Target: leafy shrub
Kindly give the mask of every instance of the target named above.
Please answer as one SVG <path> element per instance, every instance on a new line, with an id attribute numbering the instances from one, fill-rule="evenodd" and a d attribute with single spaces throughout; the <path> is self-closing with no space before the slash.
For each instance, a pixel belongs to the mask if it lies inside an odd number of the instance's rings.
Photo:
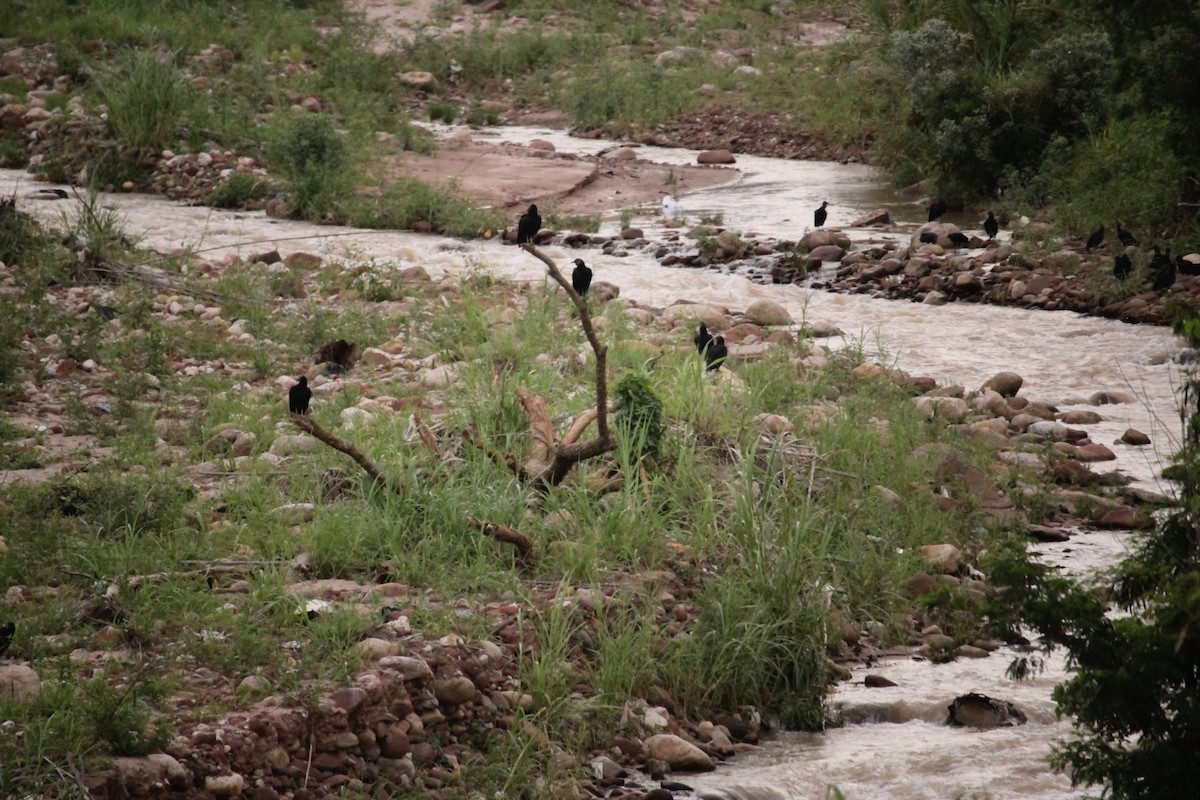
<path id="1" fill-rule="evenodd" d="M 209 195 L 208 204 L 216 208 L 239 209 L 246 209 L 267 197 L 270 191 L 270 183 L 264 176 L 249 172 L 233 172 L 226 180 L 217 185 Z"/>
<path id="2" fill-rule="evenodd" d="M 153 50 L 131 50 L 125 52 L 116 63 L 97 77 L 100 98 L 108 108 L 108 124 L 113 137 L 121 144 L 139 153 L 148 149 L 161 149 L 172 142 L 192 104 L 192 92 L 174 61 L 175 53 L 163 54 Z"/>
<path id="3" fill-rule="evenodd" d="M 634 458 L 653 457 L 658 453 L 664 431 L 662 400 L 656 394 L 648 378 L 644 374 L 628 372 L 617 381 L 614 391 L 615 403 L 614 425 L 618 437 L 634 449 Z"/>
<path id="4" fill-rule="evenodd" d="M 353 187 L 354 176 L 351 170 L 352 149 L 345 135 L 338 131 L 329 117 L 312 114 L 294 114 L 286 117 L 275 130 L 268 148 L 270 165 L 287 179 L 290 213 L 294 218 L 317 219 L 334 213 Z"/>

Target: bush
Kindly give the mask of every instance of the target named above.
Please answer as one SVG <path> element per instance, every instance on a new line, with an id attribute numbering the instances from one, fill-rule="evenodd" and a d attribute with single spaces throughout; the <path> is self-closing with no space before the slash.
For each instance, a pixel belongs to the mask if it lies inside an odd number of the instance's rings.
<path id="1" fill-rule="evenodd" d="M 338 131 L 329 117 L 303 113 L 286 116 L 273 132 L 268 149 L 270 165 L 287 180 L 291 217 L 303 219 L 318 219 L 334 214 L 351 192 L 355 178 L 351 169 L 352 149 L 345 135 Z"/>
<path id="2" fill-rule="evenodd" d="M 173 142 L 192 103 L 192 92 L 175 62 L 176 54 L 145 50 L 129 50 L 112 66 L 97 77 L 100 98 L 108 108 L 108 123 L 111 134 L 120 144 L 140 154 L 146 150 L 160 150 Z"/>

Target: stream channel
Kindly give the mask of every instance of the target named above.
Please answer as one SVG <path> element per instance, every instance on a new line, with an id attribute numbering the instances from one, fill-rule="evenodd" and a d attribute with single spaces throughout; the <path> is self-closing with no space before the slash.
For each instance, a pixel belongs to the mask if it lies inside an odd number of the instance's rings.
<path id="1" fill-rule="evenodd" d="M 1091 440 L 1111 445 L 1118 458 L 1102 468 L 1119 470 L 1149 490 L 1171 492 L 1154 477 L 1177 447 L 1178 340 L 1166 329 L 1074 314 L 967 303 L 936 306 L 827 292 L 794 285 L 760 285 L 724 268 L 661 267 L 648 249 L 623 256 L 583 253 L 598 279 L 619 285 L 621 296 L 659 307 L 683 299 L 743 309 L 759 297 L 779 301 L 797 322 L 825 322 L 845 332 L 825 342 L 832 348 L 854 347 L 883 364 L 974 390 L 999 370 L 1023 375 L 1022 395 L 1069 409 L 1099 409 L 1104 421 L 1087 427 Z M 833 784 L 850 800 L 1057 799 L 1082 797 L 1065 774 L 1052 771 L 1045 760 L 1053 743 L 1070 735 L 1069 722 L 1057 720 L 1050 691 L 1066 674 L 1061 658 L 1052 658 L 1045 673 L 1020 683 L 1004 677 L 1013 653 L 1003 649 L 987 657 L 937 665 L 907 657 L 884 660 L 869 669 L 900 684 L 886 689 L 865 689 L 860 669 L 829 700 L 851 723 L 819 733 L 782 733 L 703 776 L 678 776 L 704 798 L 728 800 L 822 800 Z M 494 240 L 460 240 L 405 232 L 360 230 L 270 219 L 262 212 L 233 212 L 179 205 L 153 196 L 115 193 L 103 199 L 122 213 L 126 230 L 147 247 L 167 252 L 179 247 L 202 249 L 213 259 L 277 249 L 282 255 L 303 250 L 341 261 L 420 264 L 433 275 L 479 270 L 520 281 L 544 281 L 544 266 L 522 251 Z M 678 197 L 683 215 L 693 221 L 706 212 L 720 213 L 726 227 L 779 239 L 799 239 L 811 226 L 812 212 L 824 199 L 831 203 L 828 227 L 839 227 L 873 208 L 888 208 L 905 233 L 844 228 L 854 242 L 894 240 L 903 244 L 925 215 L 922 207 L 896 197 L 869 166 L 737 156 L 738 181 Z M 1078 575 L 1116 562 L 1130 547 L 1130 533 L 1080 530 L 1066 543 L 1036 546 L 1044 559 Z M 946 707 L 955 696 L 973 691 L 1012 701 L 1030 718 L 1022 727 L 976 730 L 945 727 Z M 552 141 L 559 151 L 591 156 L 617 143 L 571 138 L 561 131 L 508 127 L 470 131 L 475 140 L 524 144 L 536 138 Z M 0 194 L 21 196 L 46 187 L 21 171 L 0 170 Z M 696 151 L 640 147 L 639 158 L 675 165 L 696 164 Z M 1085 398 L 1100 390 L 1133 394 L 1136 402 L 1092 408 Z M 656 206 L 635 220 L 652 242 L 666 237 Z M 1151 435 L 1153 446 L 1138 448 L 1112 443 L 1130 426 Z M 30 201 L 20 206 L 53 222 L 59 220 L 59 204 Z M 550 245 L 543 249 L 562 264 L 581 253 Z M 966 229 L 978 229 L 978 217 L 968 214 L 948 218 Z M 616 233 L 616 211 L 606 216 L 601 233 Z"/>

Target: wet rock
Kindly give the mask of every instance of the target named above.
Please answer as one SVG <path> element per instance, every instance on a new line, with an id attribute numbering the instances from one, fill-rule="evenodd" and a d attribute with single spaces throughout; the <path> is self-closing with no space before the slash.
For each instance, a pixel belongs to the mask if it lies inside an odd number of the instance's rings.
<path id="1" fill-rule="evenodd" d="M 756 325 L 771 326 L 782 326 L 792 324 L 792 320 L 788 312 L 777 302 L 766 299 L 758 299 L 745 310 L 744 315 L 748 321 Z"/>
<path id="2" fill-rule="evenodd" d="M 1140 527 L 1140 521 L 1134 509 L 1126 505 L 1118 508 L 1107 511 L 1096 521 L 1097 525 L 1104 528 L 1121 529 L 1134 529 Z"/>
<path id="3" fill-rule="evenodd" d="M 672 770 L 687 771 L 710 771 L 716 768 L 712 760 L 705 752 L 695 745 L 677 736 L 670 734 L 658 734 L 645 739 L 643 744 L 647 757 L 665 762 Z"/>
<path id="4" fill-rule="evenodd" d="M 612 759 L 607 756 L 602 755 L 592 759 L 589 764 L 598 781 L 605 781 L 620 777 L 625 774 L 624 768 Z"/>
<path id="5" fill-rule="evenodd" d="M 1050 543 L 1068 541 L 1070 537 L 1067 533 L 1060 528 L 1038 524 L 1028 524 L 1027 531 L 1030 536 L 1038 541 Z"/>
<path id="6" fill-rule="evenodd" d="M 809 260 L 815 262 L 839 262 L 845 257 L 846 253 L 845 249 L 835 244 L 815 246 L 808 254 Z"/>
<path id="7" fill-rule="evenodd" d="M 872 211 L 856 219 L 850 223 L 850 227 L 864 227 L 874 225 L 890 226 L 894 223 L 887 209 L 881 208 Z"/>
<path id="8" fill-rule="evenodd" d="M 1119 404 L 1133 403 L 1135 399 L 1132 395 L 1126 392 L 1114 391 L 1099 391 L 1091 395 L 1088 399 L 1088 403 L 1092 405 Z"/>
<path id="9" fill-rule="evenodd" d="M 737 162 L 734 156 L 728 149 L 715 149 L 700 152 L 697 156 L 697 163 L 710 165 L 719 164 L 732 164 Z"/>
<path id="10" fill-rule="evenodd" d="M 1075 410 L 1064 413 L 1059 420 L 1068 425 L 1087 425 L 1099 423 L 1103 421 L 1103 417 L 1095 412 L 1087 410 Z"/>
<path id="11" fill-rule="evenodd" d="M 948 707 L 947 725 L 983 728 L 991 728 L 1022 725 L 1027 721 L 1026 715 L 1010 702 L 996 699 L 977 693 L 970 693 L 957 697 Z"/>
<path id="12" fill-rule="evenodd" d="M 1145 446 L 1151 443 L 1150 437 L 1142 432 L 1132 428 L 1127 428 L 1120 438 L 1118 442 L 1133 446 Z"/>
<path id="13" fill-rule="evenodd" d="M 992 376 L 984 385 L 984 390 L 989 389 L 996 392 L 1004 398 L 1015 397 L 1023 384 L 1023 377 L 1014 372 L 1002 371 Z"/>
<path id="14" fill-rule="evenodd" d="M 897 683 L 883 676 L 875 674 L 868 674 L 864 679 L 864 685 L 869 688 L 884 688 L 897 686 Z"/>
<path id="15" fill-rule="evenodd" d="M 1116 456 L 1114 452 L 1106 446 L 1098 443 L 1079 446 L 1075 448 L 1075 458 L 1082 462 L 1089 463 L 1093 462 L 1115 460 Z"/>

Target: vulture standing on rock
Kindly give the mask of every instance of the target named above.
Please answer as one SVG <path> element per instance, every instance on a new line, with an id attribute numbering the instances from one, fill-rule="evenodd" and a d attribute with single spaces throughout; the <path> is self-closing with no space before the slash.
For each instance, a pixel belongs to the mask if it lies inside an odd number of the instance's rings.
<path id="1" fill-rule="evenodd" d="M 1098 246 L 1103 242 L 1105 235 L 1105 226 L 1103 223 L 1099 228 L 1090 235 L 1086 241 L 1085 246 L 1085 250 L 1090 250 Z"/>
<path id="2" fill-rule="evenodd" d="M 941 198 L 932 200 L 928 207 L 928 222 L 935 221 L 946 213 L 948 209 L 947 205 Z"/>
<path id="3" fill-rule="evenodd" d="M 948 239 L 957 247 L 966 247 L 969 243 L 969 238 L 961 232 L 956 231 L 948 234 Z"/>
<path id="4" fill-rule="evenodd" d="M 697 335 L 692 339 L 699 353 L 703 356 L 712 343 L 713 339 L 704 322 L 700 322 Z"/>
<path id="5" fill-rule="evenodd" d="M 528 208 L 527 212 L 521 216 L 518 222 L 517 233 L 517 244 L 522 244 L 527 242 L 532 243 L 535 236 L 541 227 L 542 221 L 535 204 L 531 204 Z"/>
<path id="6" fill-rule="evenodd" d="M 998 233 L 999 229 L 999 224 L 996 219 L 993 211 L 989 211 L 986 219 L 983 223 L 983 229 L 988 236 L 989 240 L 994 239 Z"/>
<path id="7" fill-rule="evenodd" d="M 919 236 L 919 242 L 923 244 L 936 244 L 938 240 L 938 235 L 931 231 L 921 232 Z"/>
<path id="8" fill-rule="evenodd" d="M 705 353 L 706 369 L 709 371 L 717 371 L 728 356 L 728 350 L 723 336 L 717 336 L 710 345 Z"/>
<path id="9" fill-rule="evenodd" d="M 308 381 L 306 376 L 301 376 L 296 384 L 291 387 L 289 391 L 289 411 L 293 414 L 307 414 L 309 411 L 309 403 L 313 394 L 311 389 L 308 386 Z"/>
<path id="10" fill-rule="evenodd" d="M 823 227 L 827 218 L 827 213 L 826 208 L 828 205 L 828 201 L 823 201 L 821 205 L 814 213 L 814 226 L 819 229 Z"/>
<path id="11" fill-rule="evenodd" d="M 573 262 L 575 265 L 571 278 L 572 288 L 581 296 L 585 296 L 589 289 L 593 276 L 593 272 L 585 263 L 582 259 L 576 258 Z"/>

